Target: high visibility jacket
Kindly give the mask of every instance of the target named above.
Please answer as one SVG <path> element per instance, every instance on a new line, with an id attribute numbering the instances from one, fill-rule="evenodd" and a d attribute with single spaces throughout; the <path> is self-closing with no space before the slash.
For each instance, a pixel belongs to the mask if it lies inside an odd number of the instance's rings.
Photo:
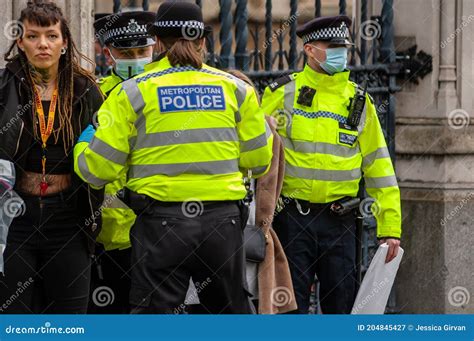
<path id="1" fill-rule="evenodd" d="M 357 128 L 352 128 L 346 124 L 349 103 L 356 90 L 356 85 L 349 80 L 349 71 L 338 73 L 332 76 L 316 72 L 307 65 L 303 71 L 291 75 L 285 79 L 270 85 L 265 90 L 262 102 L 262 108 L 265 114 L 278 117 L 278 131 L 284 141 L 286 166 L 282 194 L 288 197 L 305 200 L 314 203 L 326 203 L 338 200 L 346 196 L 357 197 L 360 179 L 364 177 L 367 192 L 375 201 L 371 209 L 377 221 L 377 237 L 401 237 L 401 217 L 399 188 L 381 127 L 371 98 L 367 96 L 363 116 Z M 298 104 L 298 97 L 303 86 L 312 88 L 316 91 L 311 103 Z"/>
<path id="2" fill-rule="evenodd" d="M 105 194 L 102 213 L 102 227 L 101 231 L 97 237 L 97 241 L 103 245 L 105 250 L 125 249 L 131 246 L 129 234 L 131 228 L 135 221 L 136 216 L 133 210 L 131 209 L 117 197 L 117 193 L 124 188 L 126 181 L 126 174 L 124 173 L 119 179 L 105 186 Z M 101 90 L 104 94 L 108 95 L 112 89 L 122 82 L 123 80 L 112 71 L 112 74 L 99 80 L 99 85 Z"/>
<path id="3" fill-rule="evenodd" d="M 157 200 L 177 202 L 191 201 L 240 200 L 247 194 L 242 179 L 242 171 L 251 170 L 255 178 L 266 173 L 270 165 L 272 150 L 272 135 L 260 109 L 254 89 L 231 75 L 206 65 L 199 69 L 188 66 L 172 67 L 166 56 L 151 70 L 122 83 L 113 90 L 98 112 L 99 126 L 90 144 L 83 142 L 76 145 L 74 150 L 75 170 L 80 177 L 95 187 L 100 187 L 114 180 L 123 172 L 127 172 L 127 187 L 135 192 L 147 195 Z"/>
<path id="4" fill-rule="evenodd" d="M 114 71 L 112 68 L 111 74 L 98 80 L 99 86 L 102 92 L 107 96 L 108 96 L 111 91 L 119 84 L 124 80 L 118 76 Z"/>

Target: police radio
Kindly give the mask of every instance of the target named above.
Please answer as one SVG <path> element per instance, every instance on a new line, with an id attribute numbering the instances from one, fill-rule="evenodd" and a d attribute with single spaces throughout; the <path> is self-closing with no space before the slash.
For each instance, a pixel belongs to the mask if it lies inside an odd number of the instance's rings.
<path id="1" fill-rule="evenodd" d="M 367 89 L 367 83 L 363 90 L 357 85 L 355 96 L 349 100 L 350 102 L 348 108 L 349 114 L 347 120 L 347 124 L 354 128 L 358 127 L 365 106 Z"/>

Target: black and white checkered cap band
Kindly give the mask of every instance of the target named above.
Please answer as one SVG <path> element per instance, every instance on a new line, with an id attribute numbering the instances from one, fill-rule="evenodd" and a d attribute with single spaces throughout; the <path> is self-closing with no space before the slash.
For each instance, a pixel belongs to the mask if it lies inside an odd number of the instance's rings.
<path id="1" fill-rule="evenodd" d="M 108 31 L 103 34 L 103 42 L 107 42 L 116 38 L 124 39 L 129 38 L 137 38 L 148 37 L 149 35 L 147 31 L 147 25 L 136 25 L 132 31 L 129 26 L 119 27 L 121 28 L 112 29 Z"/>
<path id="2" fill-rule="evenodd" d="M 334 38 L 339 38 L 346 39 L 349 35 L 349 31 L 346 25 L 341 25 L 341 27 L 333 27 L 320 29 L 309 33 L 303 36 L 302 39 L 304 44 L 311 41 L 320 40 L 326 40 Z"/>
<path id="3" fill-rule="evenodd" d="M 159 27 L 179 27 L 177 28 L 184 27 L 188 27 L 197 28 L 203 30 L 204 30 L 204 23 L 197 21 L 192 20 L 190 21 L 159 21 L 155 22 L 154 26 Z"/>

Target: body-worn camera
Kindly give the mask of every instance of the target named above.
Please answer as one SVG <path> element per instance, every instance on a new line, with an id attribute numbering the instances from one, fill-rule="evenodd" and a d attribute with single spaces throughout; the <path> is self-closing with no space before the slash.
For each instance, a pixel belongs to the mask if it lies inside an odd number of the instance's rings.
<path id="1" fill-rule="evenodd" d="M 316 89 L 306 86 L 300 87 L 297 103 L 304 106 L 311 106 L 312 104 L 313 99 L 316 93 Z"/>

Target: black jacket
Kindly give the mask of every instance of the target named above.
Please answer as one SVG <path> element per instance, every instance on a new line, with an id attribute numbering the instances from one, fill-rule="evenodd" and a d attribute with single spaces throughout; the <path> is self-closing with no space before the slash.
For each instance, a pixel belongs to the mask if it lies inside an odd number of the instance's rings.
<path id="1" fill-rule="evenodd" d="M 27 158 L 27 151 L 33 142 L 33 136 L 34 99 L 32 91 L 28 86 L 25 74 L 18 59 L 6 64 L 6 69 L 0 69 L 0 159 L 5 159 L 14 162 L 17 175 L 19 169 L 24 169 Z M 71 168 L 73 188 L 77 196 L 78 207 L 81 218 L 80 226 L 88 237 L 89 248 L 92 253 L 95 239 L 100 230 L 101 225 L 100 218 L 100 209 L 103 199 L 103 190 L 94 190 L 80 179 Z M 82 131 L 93 121 L 93 115 L 101 106 L 103 99 L 98 87 L 85 77 L 75 77 L 73 87 L 73 116 L 80 118 L 74 121 L 74 131 L 76 140 Z"/>

